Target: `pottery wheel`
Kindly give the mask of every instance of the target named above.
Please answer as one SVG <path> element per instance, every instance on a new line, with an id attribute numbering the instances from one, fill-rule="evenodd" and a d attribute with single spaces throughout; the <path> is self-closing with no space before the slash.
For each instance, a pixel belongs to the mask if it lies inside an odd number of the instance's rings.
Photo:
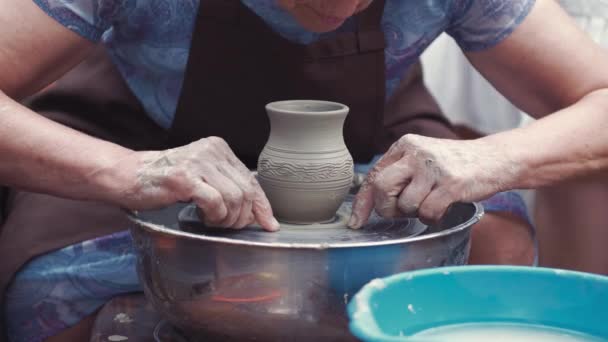
<path id="1" fill-rule="evenodd" d="M 244 241 L 268 243 L 317 245 L 321 247 L 337 247 L 355 244 L 376 243 L 384 241 L 391 242 L 413 237 L 423 233 L 427 227 L 418 220 L 405 218 L 391 219 L 383 218 L 373 213 L 366 225 L 357 230 L 351 229 L 346 226 L 352 210 L 352 202 L 355 196 L 349 195 L 338 211 L 334 220 L 326 223 L 304 225 L 288 224 L 282 223 L 280 231 L 272 233 L 267 232 L 257 226 L 252 226 L 239 230 L 224 228 L 215 228 L 206 226 L 199 218 L 195 205 L 191 204 L 183 208 L 178 215 L 179 229 L 200 235 L 225 238 Z"/>

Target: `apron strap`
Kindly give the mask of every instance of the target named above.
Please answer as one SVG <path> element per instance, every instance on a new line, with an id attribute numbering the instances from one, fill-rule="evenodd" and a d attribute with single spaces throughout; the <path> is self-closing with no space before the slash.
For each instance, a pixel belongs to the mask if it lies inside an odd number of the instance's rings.
<path id="1" fill-rule="evenodd" d="M 1 186 L 0 187 L 0 233 L 1 235 L 3 222 L 5 221 L 8 214 L 7 208 L 8 200 L 9 188 Z"/>
<path id="2" fill-rule="evenodd" d="M 207 10 L 198 10 L 196 21 L 197 23 L 204 18 L 204 20 L 219 21 L 233 21 L 236 25 L 239 21 L 239 9 L 240 7 L 239 0 L 199 0 L 199 7 L 203 6 L 203 2 Z"/>
<path id="3" fill-rule="evenodd" d="M 380 50 L 385 48 L 385 43 L 384 34 L 382 30 L 382 19 L 384 11 L 385 1 L 383 0 L 374 0 L 367 9 L 357 15 L 356 20 L 357 25 L 356 30 L 359 52 L 375 51 Z"/>

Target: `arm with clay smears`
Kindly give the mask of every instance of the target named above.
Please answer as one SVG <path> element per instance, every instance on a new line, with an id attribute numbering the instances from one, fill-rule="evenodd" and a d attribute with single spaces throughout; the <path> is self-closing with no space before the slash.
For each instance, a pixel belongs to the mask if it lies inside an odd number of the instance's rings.
<path id="1" fill-rule="evenodd" d="M 438 221 L 452 203 L 478 201 L 504 190 L 536 187 L 602 170 L 608 169 L 608 140 L 604 137 L 608 126 L 608 53 L 590 40 L 553 0 L 537 0 L 530 13 L 514 32 L 496 46 L 483 51 L 466 53 L 473 65 L 503 94 L 525 111 L 539 118 L 552 113 L 529 126 L 469 141 L 442 140 L 408 134 L 397 141 L 377 164 L 358 194 L 349 226 L 358 228 L 367 220 L 372 209 L 385 216 L 409 215 L 418 214 L 423 220 Z"/>
<path id="2" fill-rule="evenodd" d="M 90 175 L 102 175 L 97 170 L 107 169 L 117 160 L 129 155 L 130 151 L 119 146 L 98 140 L 51 121 L 27 109 L 15 100 L 32 94 L 55 80 L 83 59 L 92 50 L 93 44 L 68 30 L 49 17 L 31 1 L 13 0 L 0 0 L 0 35 L 0 130 L 0 184 L 81 199 L 99 199 L 99 194 L 106 193 L 109 186 L 103 182 L 112 178 L 91 180 Z"/>
<path id="3" fill-rule="evenodd" d="M 112 143 L 91 137 L 37 115 L 15 101 L 37 91 L 56 79 L 83 59 L 93 49 L 93 44 L 52 19 L 31 1 L 15 0 L 0 0 L 0 28 L 12 28 L 0 31 L 0 93 L 0 184 L 77 199 L 104 201 L 134 209 L 153 208 L 167 205 L 180 201 L 194 201 L 202 210 L 208 223 L 218 226 L 241 228 L 256 221 L 271 232 L 280 226 L 273 216 L 270 204 L 254 176 L 237 158 L 222 139 L 212 137 L 200 140 L 183 147 L 162 151 L 148 151 L 136 152 Z"/>

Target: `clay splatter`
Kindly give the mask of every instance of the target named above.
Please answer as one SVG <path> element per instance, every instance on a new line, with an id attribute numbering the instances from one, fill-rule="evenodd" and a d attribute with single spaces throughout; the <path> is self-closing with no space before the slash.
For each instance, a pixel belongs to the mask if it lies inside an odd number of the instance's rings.
<path id="1" fill-rule="evenodd" d="M 124 313 L 120 313 L 116 315 L 113 320 L 116 322 L 123 323 L 129 323 L 133 322 L 133 319 L 131 317 Z"/>

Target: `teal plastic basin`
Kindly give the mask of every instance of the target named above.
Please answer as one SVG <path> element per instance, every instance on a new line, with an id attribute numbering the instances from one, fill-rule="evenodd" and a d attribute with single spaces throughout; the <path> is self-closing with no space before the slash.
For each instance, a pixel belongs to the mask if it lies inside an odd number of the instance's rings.
<path id="1" fill-rule="evenodd" d="M 451 324 L 476 323 L 507 323 L 544 325 L 556 328 L 572 330 L 608 340 L 608 277 L 585 273 L 545 268 L 498 266 L 456 266 L 421 270 L 404 273 L 372 281 L 363 287 L 349 304 L 350 331 L 362 341 L 423 341 L 420 339 L 406 336 L 431 328 Z"/>

